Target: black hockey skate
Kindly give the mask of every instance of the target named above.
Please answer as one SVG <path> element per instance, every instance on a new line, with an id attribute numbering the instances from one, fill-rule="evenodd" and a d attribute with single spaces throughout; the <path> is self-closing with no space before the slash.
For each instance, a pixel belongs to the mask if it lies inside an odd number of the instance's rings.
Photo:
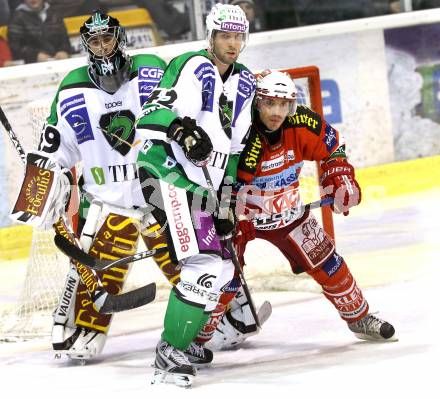
<path id="1" fill-rule="evenodd" d="M 205 365 L 211 363 L 213 359 L 213 353 L 211 350 L 204 347 L 203 344 L 196 342 L 192 342 L 189 346 L 184 352 L 190 362 L 195 365 Z"/>
<path id="2" fill-rule="evenodd" d="M 393 326 L 389 323 L 380 319 L 373 314 L 369 314 L 357 322 L 348 323 L 348 327 L 354 334 L 357 337 L 364 340 L 387 341 L 397 341 L 397 338 L 395 336 L 395 330 Z"/>
<path id="3" fill-rule="evenodd" d="M 183 387 L 189 387 L 192 385 L 193 379 L 196 374 L 196 370 L 182 351 L 174 347 L 165 341 L 160 340 L 156 348 L 156 356 L 154 364 L 154 369 L 155 367 L 153 378 L 150 384 L 168 383 Z"/>

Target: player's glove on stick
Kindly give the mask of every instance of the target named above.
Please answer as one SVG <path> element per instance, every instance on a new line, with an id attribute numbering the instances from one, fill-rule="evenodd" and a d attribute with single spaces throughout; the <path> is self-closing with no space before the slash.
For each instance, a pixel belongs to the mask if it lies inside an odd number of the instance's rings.
<path id="1" fill-rule="evenodd" d="M 320 183 L 326 196 L 335 199 L 331 207 L 335 213 L 343 213 L 346 217 L 349 213 L 348 209 L 359 204 L 361 200 L 361 190 L 359 185 L 355 179 L 355 174 L 354 167 L 345 160 L 332 160 L 321 165 L 322 170 L 323 172 L 320 178 Z"/>
<path id="2" fill-rule="evenodd" d="M 221 194 L 219 194 L 219 202 L 220 204 L 219 209 L 214 212 L 213 217 L 215 227 L 218 234 L 222 236 L 226 236 L 231 234 L 234 230 L 236 226 L 237 221 L 235 213 L 236 194 L 226 192 L 229 190 L 221 190 Z"/>
<path id="3" fill-rule="evenodd" d="M 173 140 L 179 144 L 183 150 L 186 157 L 195 165 L 200 167 L 209 163 L 213 148 L 212 143 L 208 135 L 201 127 L 197 125 L 195 120 L 185 116 L 183 119 L 178 118 L 171 124 L 167 134 L 168 138 Z"/>
<path id="4" fill-rule="evenodd" d="M 242 220 L 240 216 L 236 226 L 236 234 L 234 237 L 234 243 L 236 246 L 240 246 L 244 245 L 248 242 L 253 240 L 256 238 L 256 234 L 254 225 L 252 221 L 245 218 L 245 216 Z"/>

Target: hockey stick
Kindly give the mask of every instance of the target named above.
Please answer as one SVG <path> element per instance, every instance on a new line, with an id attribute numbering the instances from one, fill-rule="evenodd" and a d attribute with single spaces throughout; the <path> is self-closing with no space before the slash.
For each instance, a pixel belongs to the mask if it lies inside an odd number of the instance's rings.
<path id="1" fill-rule="evenodd" d="M 83 251 L 61 235 L 56 234 L 54 238 L 55 245 L 66 255 L 89 267 L 94 270 L 105 270 L 109 268 L 129 263 L 148 258 L 157 254 L 168 251 L 168 247 L 163 247 L 145 251 L 119 259 L 111 261 L 98 259 Z"/>
<path id="2" fill-rule="evenodd" d="M 54 238 L 55 245 L 66 255 L 95 270 L 100 271 L 116 266 L 118 266 L 122 264 L 135 262 L 139 260 L 145 259 L 168 250 L 168 247 L 163 247 L 145 251 L 112 261 L 98 259 L 87 253 L 73 244 L 67 239 L 61 235 L 57 234 Z M 319 208 L 333 203 L 333 198 L 326 198 L 322 200 L 318 200 L 302 206 L 300 209 L 302 211 Z"/>
<path id="3" fill-rule="evenodd" d="M 232 244 L 232 237 L 227 237 L 229 238 L 225 238 L 226 247 L 230 254 L 232 258 L 232 260 L 235 270 L 238 275 L 245 294 L 253 317 L 258 328 L 262 328 L 261 327 L 260 321 L 248 287 L 239 261 L 235 250 Z M 220 204 L 210 176 L 206 165 L 201 167 L 208 186 L 208 189 L 213 200 L 218 213 L 220 210 Z"/>
<path id="4" fill-rule="evenodd" d="M 72 259 L 72 263 L 75 267 L 80 278 L 85 285 L 92 301 L 96 309 L 101 313 L 114 313 L 142 306 L 154 300 L 155 299 L 156 287 L 155 283 L 151 283 L 135 290 L 118 295 L 109 294 L 103 285 L 96 271 L 81 263 L 76 260 Z M 23 162 L 26 163 L 26 154 L 11 126 L 1 106 L 0 107 L 0 121 L 8 133 L 10 139 Z M 61 217 L 53 226 L 57 234 L 63 236 L 73 244 L 79 245 L 79 241 L 74 234 L 69 228 L 68 223 Z"/>

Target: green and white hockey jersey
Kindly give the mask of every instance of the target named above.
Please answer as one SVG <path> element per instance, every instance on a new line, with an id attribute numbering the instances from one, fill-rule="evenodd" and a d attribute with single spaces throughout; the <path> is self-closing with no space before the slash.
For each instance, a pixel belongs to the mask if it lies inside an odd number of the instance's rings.
<path id="1" fill-rule="evenodd" d="M 63 79 L 51 107 L 51 111 L 42 133 L 39 149 L 53 156 L 63 167 L 70 168 L 82 160 L 84 184 L 83 190 L 94 198 L 113 205 L 126 208 L 145 205 L 140 188 L 136 160 L 143 143 L 139 138 L 134 127 L 143 105 L 158 84 L 166 67 L 166 63 L 159 57 L 152 55 L 134 55 L 132 59 L 129 81 L 123 84 L 116 93 L 110 94 L 98 88 L 90 78 L 87 65 L 72 71 Z"/>
<path id="2" fill-rule="evenodd" d="M 200 193 L 199 186 L 208 187 L 201 168 L 195 166 L 186 158 L 180 146 L 175 142 L 167 142 L 166 135 L 168 128 L 175 118 L 188 116 L 194 119 L 208 134 L 213 144 L 213 153 L 208 169 L 215 188 L 218 189 L 225 175 L 231 176 L 235 179 L 239 153 L 243 150 L 246 135 L 251 123 L 251 107 L 255 90 L 255 79 L 252 73 L 241 64 L 235 63 L 222 78 L 206 50 L 195 52 L 189 52 L 175 58 L 170 62 L 158 87 L 153 93 L 144 108 L 143 115 L 137 123 L 137 130 L 141 132 L 145 139 L 139 154 L 139 166 L 145 169 L 148 176 L 153 176 L 190 191 Z"/>

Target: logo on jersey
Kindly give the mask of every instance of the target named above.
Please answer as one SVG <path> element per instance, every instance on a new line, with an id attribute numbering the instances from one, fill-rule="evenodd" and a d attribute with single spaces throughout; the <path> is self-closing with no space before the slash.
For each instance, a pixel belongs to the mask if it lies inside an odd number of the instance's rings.
<path id="1" fill-rule="evenodd" d="M 117 150 L 120 154 L 125 156 L 131 149 L 141 142 L 139 140 L 134 143 L 135 131 L 135 115 L 129 110 L 123 110 L 121 111 L 108 113 L 101 116 L 99 123 L 100 128 L 105 138 L 113 150 Z"/>
<path id="2" fill-rule="evenodd" d="M 258 135 L 254 135 L 256 136 L 252 137 L 246 146 L 244 152 L 244 161 L 241 167 L 245 170 L 249 172 L 254 172 L 263 154 L 263 150 L 261 141 Z"/>
<path id="3" fill-rule="evenodd" d="M 85 99 L 83 94 L 79 94 L 68 98 L 60 103 L 60 112 L 75 133 L 78 145 L 90 140 L 94 140 L 94 136 L 87 109 Z"/>
<path id="4" fill-rule="evenodd" d="M 209 280 L 213 279 L 216 280 L 216 276 L 214 275 L 210 275 L 206 273 L 204 274 L 198 278 L 197 283 L 198 284 L 206 288 L 211 288 L 212 286 L 212 281 Z"/>
<path id="5" fill-rule="evenodd" d="M 142 66 L 138 68 L 138 84 L 140 103 L 141 106 L 148 100 L 151 94 L 156 87 L 160 81 L 162 77 L 164 72 L 162 68 L 156 67 L 150 67 Z"/>
<path id="6" fill-rule="evenodd" d="M 103 169 L 100 167 L 92 167 L 90 170 L 94 180 L 97 185 L 101 185 L 105 184 L 105 178 Z"/>
<path id="7" fill-rule="evenodd" d="M 325 131 L 324 142 L 326 146 L 328 152 L 331 152 L 332 148 L 336 145 L 337 141 L 336 131 L 331 125 L 327 124 L 325 128 Z"/>
<path id="8" fill-rule="evenodd" d="M 246 101 L 252 97 L 255 91 L 256 87 L 256 83 L 254 75 L 250 72 L 244 69 L 240 71 L 240 73 L 237 88 L 237 94 L 235 104 L 235 111 L 232 126 L 235 126 L 235 123 Z"/>
<path id="9" fill-rule="evenodd" d="M 143 154 L 147 154 L 148 151 L 152 148 L 153 144 L 153 142 L 149 139 L 147 139 L 144 143 L 141 150 L 140 150 Z"/>
<path id="10" fill-rule="evenodd" d="M 167 157 L 165 161 L 162 166 L 168 169 L 171 169 L 176 166 L 177 162 L 177 161 L 172 158 L 168 156 Z"/>
<path id="11" fill-rule="evenodd" d="M 226 96 L 222 92 L 219 98 L 219 118 L 223 129 L 229 139 L 231 139 L 232 135 L 232 131 L 231 127 L 232 121 L 233 103 L 232 101 L 228 101 Z"/>
<path id="12" fill-rule="evenodd" d="M 229 158 L 229 154 L 223 153 L 213 150 L 212 152 L 211 159 L 209 165 L 220 169 L 225 170 Z"/>
<path id="13" fill-rule="evenodd" d="M 213 65 L 207 62 L 198 66 L 194 72 L 196 77 L 202 84 L 202 106 L 201 110 L 211 112 L 213 111 L 213 105 L 215 89 L 215 73 Z"/>
<path id="14" fill-rule="evenodd" d="M 267 171 L 281 167 L 285 164 L 289 163 L 289 161 L 293 161 L 295 159 L 295 155 L 293 150 L 288 150 L 287 153 L 283 154 L 276 158 L 272 159 L 271 160 L 262 162 L 261 167 L 261 171 L 263 172 Z"/>
<path id="15" fill-rule="evenodd" d="M 327 274 L 330 277 L 338 271 L 342 265 L 343 258 L 337 254 L 335 252 L 324 264 L 322 267 L 322 271 L 323 269 Z"/>
<path id="16" fill-rule="evenodd" d="M 138 169 L 136 163 L 129 163 L 131 164 L 113 165 L 108 166 L 109 173 L 111 181 L 115 183 L 130 181 L 138 179 Z"/>
<path id="17" fill-rule="evenodd" d="M 298 180 L 298 175 L 300 170 L 303 165 L 303 162 L 300 162 L 291 166 L 279 173 L 274 175 L 264 176 L 258 177 L 253 180 L 252 184 L 262 190 L 267 190 L 280 189 L 285 188 L 297 182 Z"/>
<path id="18" fill-rule="evenodd" d="M 289 190 L 291 191 L 286 191 L 278 195 L 272 196 L 268 196 L 268 198 L 264 200 L 263 206 L 263 210 L 267 213 L 271 214 L 272 213 L 280 213 L 286 210 L 289 210 L 297 206 L 299 199 L 299 194 L 297 190 Z"/>
<path id="19" fill-rule="evenodd" d="M 110 109 L 115 107 L 119 107 L 122 106 L 122 101 L 114 101 L 116 102 L 105 103 L 105 105 L 106 109 Z"/>
<path id="20" fill-rule="evenodd" d="M 297 111 L 295 114 L 288 117 L 289 122 L 295 126 L 300 127 L 304 127 L 319 136 L 321 131 L 322 125 L 322 120 L 319 115 L 308 108 L 303 106 L 298 106 Z"/>

